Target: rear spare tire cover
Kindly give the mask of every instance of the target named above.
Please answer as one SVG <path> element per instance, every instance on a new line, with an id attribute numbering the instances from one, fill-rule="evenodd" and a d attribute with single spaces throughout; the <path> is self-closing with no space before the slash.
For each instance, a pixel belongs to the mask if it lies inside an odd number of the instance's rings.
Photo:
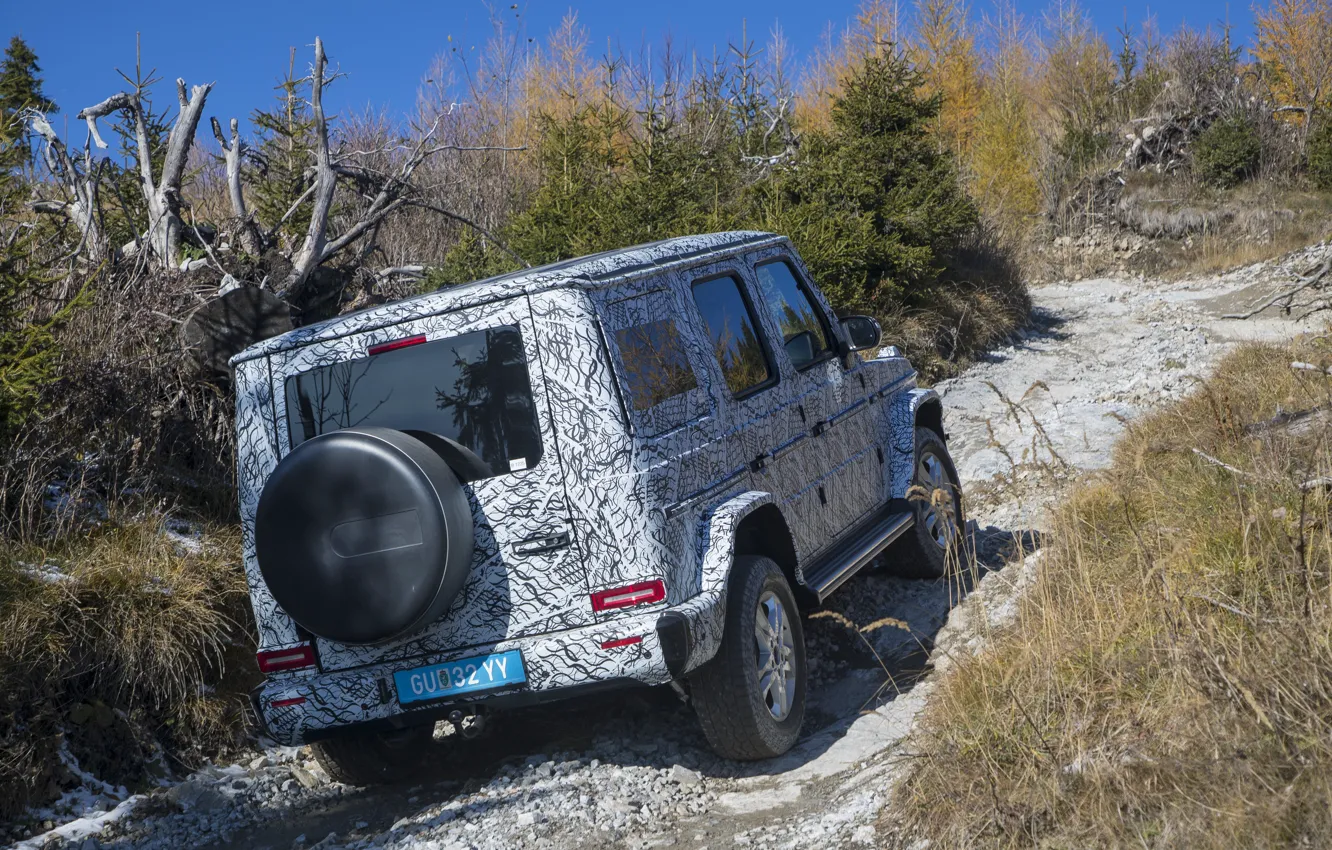
<path id="1" fill-rule="evenodd" d="M 414 631 L 443 615 L 461 588 L 473 554 L 473 519 L 464 489 L 445 461 L 418 439 L 397 430 L 366 427 L 331 432 L 301 443 L 278 464 L 261 493 L 255 520 L 255 548 L 260 571 L 275 600 L 302 627 L 320 637 L 351 644 L 380 643 Z"/>

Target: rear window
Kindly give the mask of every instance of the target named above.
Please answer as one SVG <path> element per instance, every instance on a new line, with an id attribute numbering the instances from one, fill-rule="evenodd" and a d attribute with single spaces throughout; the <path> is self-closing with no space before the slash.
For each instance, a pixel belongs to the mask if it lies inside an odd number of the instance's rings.
<path id="1" fill-rule="evenodd" d="M 454 439 L 484 460 L 495 475 L 528 468 L 540 461 L 542 447 L 521 333 L 516 326 L 501 326 L 389 351 L 357 360 L 339 362 L 289 377 L 285 387 L 291 448 L 320 434 L 350 427 L 380 426 L 406 431 L 423 431 Z"/>

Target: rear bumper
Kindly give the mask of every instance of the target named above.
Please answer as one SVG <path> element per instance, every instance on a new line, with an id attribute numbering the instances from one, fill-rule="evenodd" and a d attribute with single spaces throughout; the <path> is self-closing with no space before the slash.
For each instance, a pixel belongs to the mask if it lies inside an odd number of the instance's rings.
<path id="1" fill-rule="evenodd" d="M 715 653 L 715 635 L 722 610 L 719 594 L 702 594 L 675 608 L 654 608 L 588 627 L 390 663 L 328 673 L 295 673 L 268 679 L 251 697 L 263 731 L 282 744 L 295 745 L 325 737 L 347 726 L 399 727 L 434 721 L 458 706 L 484 704 L 525 704 L 562 699 L 605 688 L 662 684 L 681 676 Z M 397 671 L 509 650 L 521 651 L 527 683 L 402 707 L 398 701 L 392 675 Z M 604 649 L 601 644 L 635 638 L 636 642 Z"/>

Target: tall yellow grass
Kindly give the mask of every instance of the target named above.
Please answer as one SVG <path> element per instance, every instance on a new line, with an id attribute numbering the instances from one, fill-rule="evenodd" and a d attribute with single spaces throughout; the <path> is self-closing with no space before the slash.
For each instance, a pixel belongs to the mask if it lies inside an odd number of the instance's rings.
<path id="1" fill-rule="evenodd" d="M 1015 624 L 977 658 L 959 659 L 933 694 L 906 783 L 885 814 L 884 827 L 905 845 L 927 837 L 933 847 L 1323 847 L 1332 843 L 1332 540 L 1327 486 L 1332 430 L 1332 376 L 1289 368 L 1292 361 L 1332 364 L 1332 345 L 1321 337 L 1289 348 L 1252 346 L 1236 351 L 1191 397 L 1131 427 L 1116 448 L 1112 469 L 1079 487 L 1056 514 L 1039 574 Z"/>
<path id="2" fill-rule="evenodd" d="M 72 781 L 59 754 L 63 747 L 102 780 L 133 786 L 150 780 L 148 765 L 157 746 L 162 745 L 171 761 L 226 747 L 244 730 L 245 690 L 255 676 L 246 582 L 236 558 L 240 538 L 234 526 L 211 527 L 198 546 L 185 546 L 165 533 L 159 518 L 139 517 L 113 523 L 88 535 L 71 535 L 51 549 L 9 543 L 0 550 L 0 817 L 17 813 L 26 805 L 48 801 Z"/>

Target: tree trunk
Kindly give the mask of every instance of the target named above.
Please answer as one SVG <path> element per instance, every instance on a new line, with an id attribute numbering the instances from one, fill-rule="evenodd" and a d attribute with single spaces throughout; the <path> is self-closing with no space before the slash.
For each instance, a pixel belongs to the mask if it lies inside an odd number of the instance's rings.
<path id="1" fill-rule="evenodd" d="M 322 93 L 327 62 L 321 38 L 315 37 L 315 60 L 312 70 L 312 111 L 315 128 L 315 175 L 312 213 L 305 240 L 292 260 L 293 267 L 282 289 L 290 301 L 291 294 L 301 289 L 311 274 L 325 258 L 324 251 L 327 240 L 327 221 L 332 205 L 337 179 L 329 149 L 328 127 L 322 105 Z"/>
<path id="2" fill-rule="evenodd" d="M 230 121 L 230 145 L 225 139 L 219 122 L 214 117 L 211 122 L 214 134 L 224 153 L 229 198 L 234 216 L 237 220 L 235 236 L 242 250 L 253 256 L 259 256 L 262 252 L 262 241 L 256 224 L 247 210 L 242 189 L 241 161 L 244 147 L 239 135 L 237 118 Z"/>
<path id="3" fill-rule="evenodd" d="M 58 181 L 65 198 L 61 200 L 35 200 L 28 206 L 36 212 L 63 216 L 80 232 L 80 241 L 74 255 L 82 254 L 95 263 L 106 255 L 106 245 L 99 219 L 98 198 L 100 168 L 93 165 L 90 151 L 85 154 L 84 168 L 80 170 L 71 159 L 64 144 L 43 115 L 35 111 L 28 114 L 28 122 L 34 132 L 42 137 L 45 143 L 42 154 L 48 170 Z"/>
<path id="4" fill-rule="evenodd" d="M 87 121 L 92 138 L 100 148 L 107 148 L 97 131 L 96 119 L 118 111 L 125 111 L 133 118 L 137 145 L 140 186 L 148 208 L 149 224 L 145 242 L 163 268 L 179 269 L 179 248 L 183 231 L 181 186 L 188 156 L 212 83 L 193 87 L 187 96 L 185 80 L 177 79 L 177 90 L 180 112 L 168 135 L 166 155 L 160 176 L 155 181 L 152 171 L 151 154 L 141 89 L 131 93 L 119 93 L 94 106 L 81 110 L 76 117 Z"/>

